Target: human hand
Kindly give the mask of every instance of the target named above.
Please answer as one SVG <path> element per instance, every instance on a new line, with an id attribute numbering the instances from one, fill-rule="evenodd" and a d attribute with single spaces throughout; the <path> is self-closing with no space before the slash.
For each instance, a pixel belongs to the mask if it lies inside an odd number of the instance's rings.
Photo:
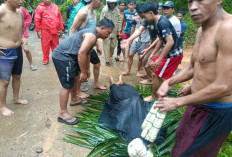
<path id="1" fill-rule="evenodd" d="M 6 50 L 6 48 L 0 47 L 0 52 L 0 56 L 3 55 L 7 55 L 2 51 L 1 50 Z"/>
<path id="2" fill-rule="evenodd" d="M 80 82 L 83 82 L 81 83 L 86 82 L 86 81 L 88 77 L 87 72 L 83 73 L 84 72 L 81 72 L 80 77 Z"/>
<path id="3" fill-rule="evenodd" d="M 42 39 L 41 38 L 41 32 L 39 30 L 37 33 L 38 38 Z"/>
<path id="4" fill-rule="evenodd" d="M 163 98 L 162 97 L 166 96 L 170 88 L 169 83 L 168 79 L 167 81 L 166 79 L 161 85 L 157 91 L 157 93 L 156 93 L 159 98 Z"/>
<path id="5" fill-rule="evenodd" d="M 155 62 L 150 62 L 149 65 L 151 68 L 157 69 L 161 66 L 162 60 L 158 58 Z"/>
<path id="6" fill-rule="evenodd" d="M 184 96 L 190 94 L 191 94 L 191 85 L 187 84 L 189 85 L 185 85 L 181 87 L 178 93 L 178 96 Z"/>
<path id="7" fill-rule="evenodd" d="M 64 35 L 63 34 L 63 30 L 60 30 L 60 36 Z"/>
<path id="8" fill-rule="evenodd" d="M 156 106 L 155 104 L 154 108 L 159 108 L 159 112 L 162 112 L 174 110 L 178 108 L 179 106 L 177 102 L 178 102 L 178 98 L 171 98 L 165 97 L 163 98 L 159 98 L 157 102 L 156 100 Z"/>

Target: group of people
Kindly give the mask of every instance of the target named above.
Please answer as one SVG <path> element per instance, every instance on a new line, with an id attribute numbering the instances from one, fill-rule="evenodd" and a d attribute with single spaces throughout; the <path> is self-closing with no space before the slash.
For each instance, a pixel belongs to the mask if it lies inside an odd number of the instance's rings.
<path id="1" fill-rule="evenodd" d="M 128 1 L 128 10 L 122 11 L 126 6 L 125 2 L 120 2 L 119 11 L 114 0 L 109 0 L 101 15 L 101 19 L 98 24 L 95 10 L 102 5 L 102 0 L 80 0 L 71 11 L 69 17 L 69 36 L 59 43 L 59 35 L 63 29 L 63 21 L 58 7 L 49 0 L 45 0 L 36 8 L 35 21 L 37 34 L 41 41 L 43 53 L 43 64 L 48 65 L 50 49 L 52 49 L 52 59 L 62 87 L 59 95 L 60 99 L 60 112 L 57 120 L 68 125 L 78 124 L 78 119 L 70 115 L 67 109 L 69 95 L 71 95 L 70 107 L 89 103 L 86 99 L 88 95 L 82 92 L 81 84 L 87 81 L 90 75 L 90 61 L 93 65 L 94 81 L 94 88 L 106 89 L 99 84 L 100 60 L 98 56 L 103 53 L 97 39 L 103 39 L 103 49 L 105 56 L 106 65 L 110 65 L 109 59 L 117 45 L 117 42 L 121 40 L 120 49 L 118 45 L 118 52 L 122 49 L 123 56 L 122 61 L 127 59 L 128 69 L 123 75 L 130 74 L 130 68 L 133 62 L 134 53 L 139 53 L 139 65 L 137 71 L 137 76 L 142 76 L 153 82 L 153 95 L 142 100 L 138 99 L 141 103 L 136 105 L 141 105 L 158 97 L 156 104 L 160 112 L 173 110 L 183 106 L 188 106 L 182 119 L 176 131 L 176 143 L 171 152 L 173 156 L 216 156 L 220 148 L 232 129 L 232 83 L 231 79 L 232 59 L 231 37 L 232 17 L 222 9 L 222 0 L 206 0 L 202 1 L 194 0 L 188 1 L 188 6 L 191 18 L 197 24 L 201 25 L 196 36 L 196 43 L 193 50 L 189 65 L 173 76 L 173 74 L 183 58 L 183 39 L 186 26 L 182 21 L 184 14 L 183 10 L 178 12 L 178 19 L 173 15 L 174 3 L 170 1 L 160 5 L 157 1 L 137 4 L 132 0 Z M 5 4 L 0 6 L 0 112 L 5 116 L 11 116 L 14 112 L 7 108 L 6 103 L 7 89 L 12 75 L 13 99 L 15 103 L 28 104 L 28 101 L 19 99 L 20 79 L 23 61 L 22 52 L 22 39 L 26 26 L 24 13 L 20 9 L 21 0 L 5 0 Z M 172 85 L 192 79 L 191 83 L 180 90 L 182 97 L 174 98 L 166 97 L 167 93 Z M 135 105 L 125 99 L 124 89 L 128 94 L 128 87 L 123 84 L 121 75 L 119 83 L 111 87 L 120 95 L 118 102 L 123 99 L 124 103 L 119 105 Z M 130 99 L 134 96 L 140 97 L 136 92 L 131 92 Z M 140 67 L 144 67 L 146 74 L 140 74 Z M 125 52 L 125 48 L 130 45 L 128 56 Z M 116 114 L 106 115 L 108 120 Z M 116 60 L 120 60 L 120 54 L 118 53 Z M 30 62 L 30 66 L 33 70 L 35 66 Z M 163 9 L 164 16 L 159 13 Z M 135 117 L 136 114 L 127 113 Z M 113 109 L 118 109 L 116 104 Z M 136 118 L 127 117 L 131 120 Z"/>

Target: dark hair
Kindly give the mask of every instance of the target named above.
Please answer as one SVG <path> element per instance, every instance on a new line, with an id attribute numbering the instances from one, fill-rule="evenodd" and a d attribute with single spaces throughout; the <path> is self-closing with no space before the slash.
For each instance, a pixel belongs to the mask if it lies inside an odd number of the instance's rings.
<path id="1" fill-rule="evenodd" d="M 159 4 L 157 0 L 149 0 L 148 4 L 149 3 L 153 3 L 158 9 Z"/>
<path id="2" fill-rule="evenodd" d="M 106 18 L 102 19 L 98 24 L 97 27 L 99 27 L 103 26 L 109 28 L 113 28 L 111 29 L 115 28 L 115 27 L 114 23 L 110 20 Z"/>
<path id="3" fill-rule="evenodd" d="M 121 4 L 124 4 L 126 6 L 127 5 L 125 1 L 123 1 L 123 0 L 119 2 L 119 6 Z"/>
<path id="4" fill-rule="evenodd" d="M 148 2 L 149 3 L 145 3 L 143 6 L 143 10 L 142 8 L 144 14 L 145 13 L 152 11 L 156 16 L 158 14 L 158 10 L 156 5 L 154 3 Z"/>
<path id="5" fill-rule="evenodd" d="M 131 3 L 136 4 L 136 0 L 129 0 L 128 3 L 129 5 Z"/>
<path id="6" fill-rule="evenodd" d="M 181 15 L 185 16 L 185 11 L 181 10 L 179 10 L 178 13 L 183 14 Z"/>
<path id="7" fill-rule="evenodd" d="M 144 12 L 143 9 L 144 9 L 143 6 L 145 3 L 138 3 L 136 6 L 136 10 L 139 14 Z"/>

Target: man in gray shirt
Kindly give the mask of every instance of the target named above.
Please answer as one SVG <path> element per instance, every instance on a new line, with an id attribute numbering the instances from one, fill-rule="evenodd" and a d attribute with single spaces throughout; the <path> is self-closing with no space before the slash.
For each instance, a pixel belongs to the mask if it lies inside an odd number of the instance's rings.
<path id="1" fill-rule="evenodd" d="M 99 38 L 106 39 L 112 31 L 114 27 L 113 21 L 106 19 L 102 19 L 99 23 L 96 28 L 91 28 L 82 30 L 75 33 L 62 41 L 53 52 L 52 58 L 60 81 L 62 86 L 59 96 L 60 98 L 60 105 L 61 109 L 59 117 L 58 116 L 58 121 L 64 123 L 68 125 L 73 125 L 78 123 L 78 119 L 71 116 L 67 109 L 67 104 L 70 91 L 71 93 L 71 101 L 70 105 L 73 106 L 81 104 L 83 100 L 78 99 L 76 96 L 76 90 L 77 76 L 80 71 L 80 81 L 85 82 L 90 75 L 90 54 L 91 50 L 96 43 L 98 37 Z"/>

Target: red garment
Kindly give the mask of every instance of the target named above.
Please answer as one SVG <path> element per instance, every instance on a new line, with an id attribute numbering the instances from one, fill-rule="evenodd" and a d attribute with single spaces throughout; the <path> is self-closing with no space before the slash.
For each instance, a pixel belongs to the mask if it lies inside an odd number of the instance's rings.
<path id="1" fill-rule="evenodd" d="M 161 65 L 158 69 L 154 70 L 154 72 L 158 77 L 166 79 L 170 78 L 173 74 L 177 68 L 179 64 L 180 64 L 183 57 L 183 55 L 181 55 L 176 57 L 170 58 L 164 58 L 162 61 Z M 153 59 L 153 63 L 154 62 L 161 56 L 159 55 Z"/>
<path id="2" fill-rule="evenodd" d="M 50 34 L 49 30 L 45 30 L 47 29 L 41 31 L 41 33 L 42 37 L 41 42 L 43 54 L 43 62 L 49 63 L 49 59 L 50 49 L 51 47 L 52 51 L 59 45 L 59 35 L 57 34 Z"/>
<path id="3" fill-rule="evenodd" d="M 50 34 L 58 34 L 58 31 L 64 29 L 63 24 L 63 22 L 61 14 L 59 9 L 58 6 L 52 3 L 50 3 L 50 6 L 48 6 L 44 3 L 40 3 L 37 7 L 35 12 L 35 16 L 34 21 L 36 26 L 36 30 L 37 32 L 41 30 L 41 29 L 43 30 L 45 29 L 50 31 Z"/>
<path id="4" fill-rule="evenodd" d="M 30 25 L 31 21 L 31 17 L 29 13 L 27 12 L 25 8 L 21 7 L 20 6 L 20 10 L 23 12 L 24 16 L 24 32 L 22 36 L 22 38 L 29 38 L 29 36 L 27 30 L 27 29 Z"/>
<path id="5" fill-rule="evenodd" d="M 59 38 L 58 34 L 59 30 L 64 30 L 62 17 L 59 9 L 58 6 L 52 3 L 50 3 L 50 6 L 48 6 L 44 3 L 40 3 L 37 7 L 35 12 L 35 16 L 34 21 L 36 26 L 36 30 L 37 32 L 41 30 L 41 34 L 42 36 L 41 40 L 42 50 L 44 55 L 43 58 L 43 62 L 49 63 L 49 57 L 50 49 L 54 50 L 59 43 Z"/>

